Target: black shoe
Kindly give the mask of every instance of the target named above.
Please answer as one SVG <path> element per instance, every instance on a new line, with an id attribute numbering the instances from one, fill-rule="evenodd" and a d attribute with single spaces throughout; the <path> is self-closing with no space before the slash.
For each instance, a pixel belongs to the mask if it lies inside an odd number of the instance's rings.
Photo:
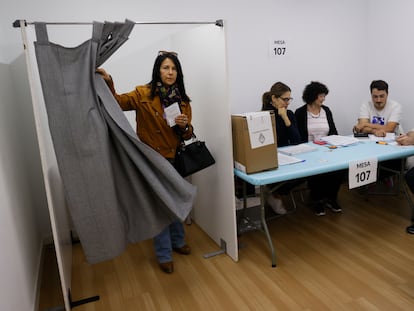
<path id="1" fill-rule="evenodd" d="M 336 213 L 342 212 L 342 210 L 341 208 L 336 201 L 337 200 L 329 199 L 325 201 L 325 205 L 333 212 Z"/>
<path id="2" fill-rule="evenodd" d="M 317 202 L 314 206 L 313 208 L 314 212 L 315 215 L 318 216 L 322 216 L 326 215 L 325 208 L 323 202 Z"/>
<path id="3" fill-rule="evenodd" d="M 407 227 L 406 229 L 407 233 L 414 234 L 414 224 L 412 225 Z"/>

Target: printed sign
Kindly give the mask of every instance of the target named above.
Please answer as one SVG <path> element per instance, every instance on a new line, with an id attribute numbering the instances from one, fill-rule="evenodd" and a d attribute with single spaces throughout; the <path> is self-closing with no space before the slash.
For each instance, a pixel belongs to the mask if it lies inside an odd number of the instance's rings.
<path id="1" fill-rule="evenodd" d="M 272 39 L 271 41 L 270 39 L 269 49 L 269 53 L 271 57 L 282 57 L 286 55 L 287 55 L 287 45 L 285 40 L 279 39 Z"/>
<path id="2" fill-rule="evenodd" d="M 260 112 L 256 112 L 246 113 L 246 117 L 248 128 L 250 140 L 251 148 L 253 149 L 261 147 L 268 145 L 274 144 L 275 138 L 273 135 L 273 129 L 270 115 L 270 111 L 264 111 Z"/>
<path id="3" fill-rule="evenodd" d="M 377 158 L 370 158 L 372 159 L 361 160 L 349 163 L 349 174 L 348 178 L 349 184 L 349 189 L 355 188 L 375 182 L 376 182 L 377 178 L 377 172 L 378 162 Z"/>

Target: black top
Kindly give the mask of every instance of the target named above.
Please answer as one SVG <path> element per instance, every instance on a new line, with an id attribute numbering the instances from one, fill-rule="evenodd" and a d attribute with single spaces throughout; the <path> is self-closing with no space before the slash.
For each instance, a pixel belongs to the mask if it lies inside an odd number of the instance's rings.
<path id="1" fill-rule="evenodd" d="M 280 147 L 291 145 L 295 145 L 301 142 L 301 138 L 299 133 L 296 119 L 294 114 L 291 110 L 287 110 L 287 114 L 291 124 L 290 128 L 286 126 L 282 118 L 278 114 L 278 110 L 270 104 L 262 110 L 269 110 L 274 111 L 276 124 L 277 146 Z"/>
<path id="2" fill-rule="evenodd" d="M 298 128 L 300 135 L 301 138 L 301 142 L 308 142 L 308 131 L 307 110 L 307 104 L 306 104 L 296 109 L 295 114 L 297 120 Z M 338 135 L 338 133 L 334 122 L 332 113 L 330 109 L 326 106 L 322 105 L 321 108 L 323 108 L 326 112 L 329 129 L 328 135 Z"/>

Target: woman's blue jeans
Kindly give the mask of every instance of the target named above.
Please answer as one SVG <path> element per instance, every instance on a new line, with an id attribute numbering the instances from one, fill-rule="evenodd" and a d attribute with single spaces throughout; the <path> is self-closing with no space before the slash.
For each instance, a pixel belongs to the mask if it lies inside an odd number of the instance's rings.
<path id="1" fill-rule="evenodd" d="M 159 263 L 172 262 L 172 252 L 173 248 L 179 248 L 185 245 L 185 237 L 184 239 L 185 233 L 183 223 L 178 220 L 172 223 L 165 228 L 153 239 L 155 252 Z"/>

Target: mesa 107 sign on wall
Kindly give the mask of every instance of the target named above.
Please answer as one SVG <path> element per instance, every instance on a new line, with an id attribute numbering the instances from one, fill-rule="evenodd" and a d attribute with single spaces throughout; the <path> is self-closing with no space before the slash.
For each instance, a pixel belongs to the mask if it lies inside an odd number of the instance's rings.
<path id="1" fill-rule="evenodd" d="M 270 57 L 283 57 L 287 55 L 287 45 L 286 40 L 280 39 L 271 39 L 269 43 L 269 53 Z"/>

